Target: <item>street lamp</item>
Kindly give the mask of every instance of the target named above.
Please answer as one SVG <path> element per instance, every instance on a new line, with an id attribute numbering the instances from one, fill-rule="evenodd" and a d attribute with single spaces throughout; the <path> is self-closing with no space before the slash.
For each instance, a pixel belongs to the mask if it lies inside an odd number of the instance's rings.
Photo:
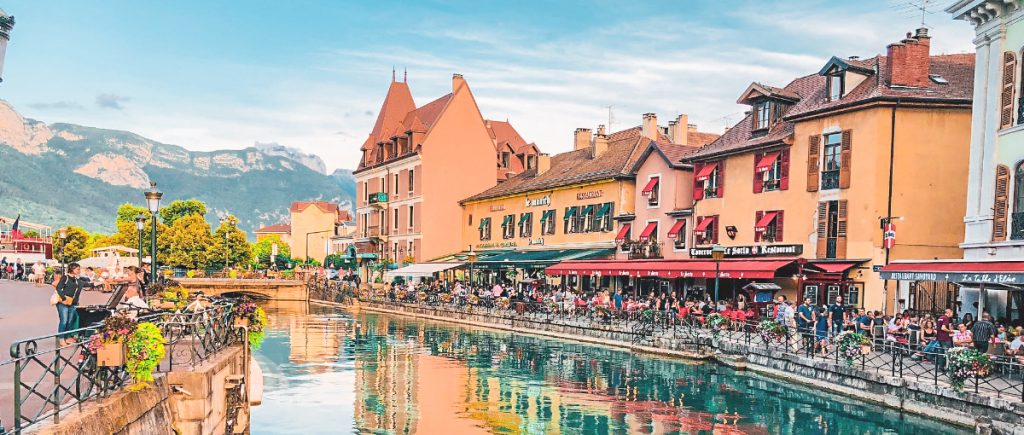
<path id="1" fill-rule="evenodd" d="M 472 286 L 473 282 L 473 278 L 474 266 L 477 259 L 477 256 L 473 249 L 472 245 L 469 245 L 469 251 L 467 257 L 470 264 L 469 285 Z"/>
<path id="2" fill-rule="evenodd" d="M 138 233 L 138 265 L 141 269 L 142 266 L 143 246 L 143 234 L 145 223 L 146 217 L 140 212 L 135 218 L 135 222 Z"/>
<path id="3" fill-rule="evenodd" d="M 229 228 L 225 226 L 225 261 L 224 270 L 228 270 L 230 258 L 229 235 Z M 226 216 L 221 218 L 220 219 L 220 223 L 223 225 L 227 224 L 230 225 L 230 218 Z"/>
<path id="4" fill-rule="evenodd" d="M 61 241 L 60 249 L 61 265 L 61 271 L 64 272 L 65 268 L 65 247 L 67 235 L 67 227 L 59 229 L 59 237 Z"/>
<path id="5" fill-rule="evenodd" d="M 151 259 L 150 284 L 155 284 L 157 279 L 157 214 L 159 210 L 161 198 L 163 194 L 157 190 L 157 186 L 156 182 L 151 182 L 151 187 L 150 191 L 145 192 L 145 196 L 148 208 L 151 214 L 152 221 L 151 242 L 151 248 L 150 255 Z"/>
<path id="6" fill-rule="evenodd" d="M 721 245 L 716 244 L 712 246 L 712 257 L 715 262 L 716 266 L 715 282 L 714 289 L 714 303 L 717 304 L 719 299 L 719 289 L 720 261 L 725 257 L 726 248 Z"/>

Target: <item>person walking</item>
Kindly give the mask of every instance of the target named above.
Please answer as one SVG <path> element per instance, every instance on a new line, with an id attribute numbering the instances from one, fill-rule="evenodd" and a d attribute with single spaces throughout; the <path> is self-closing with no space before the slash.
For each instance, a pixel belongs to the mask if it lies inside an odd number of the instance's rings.
<path id="1" fill-rule="evenodd" d="M 79 275 L 81 270 L 80 264 L 72 263 L 68 267 L 68 273 L 63 276 L 56 286 L 57 300 L 56 304 L 59 322 L 58 327 L 58 342 L 61 346 L 75 342 L 75 338 L 71 336 L 68 332 L 74 330 L 77 319 L 77 313 L 76 309 L 79 302 L 79 297 L 83 288 L 83 283 Z"/>
<path id="2" fill-rule="evenodd" d="M 37 261 L 32 268 L 32 280 L 37 288 L 42 286 L 45 279 L 46 269 L 40 261 Z"/>
<path id="3" fill-rule="evenodd" d="M 833 335 L 838 335 L 843 329 L 849 320 L 845 305 L 844 306 L 842 296 L 837 296 L 834 302 L 828 306 L 827 311 L 829 329 Z"/>

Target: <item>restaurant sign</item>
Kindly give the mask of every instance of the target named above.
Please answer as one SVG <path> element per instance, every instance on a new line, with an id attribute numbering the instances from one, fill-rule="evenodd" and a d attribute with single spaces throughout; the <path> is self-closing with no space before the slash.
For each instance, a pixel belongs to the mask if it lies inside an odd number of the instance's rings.
<path id="1" fill-rule="evenodd" d="M 489 211 L 493 212 L 500 211 L 504 211 L 505 209 L 505 205 L 503 204 L 491 204 L 489 207 Z"/>
<path id="2" fill-rule="evenodd" d="M 915 272 L 881 271 L 880 278 L 887 280 L 914 281 L 941 281 L 972 284 L 1024 284 L 1024 273 L 967 273 L 959 272 L 955 273 L 943 272 Z"/>
<path id="3" fill-rule="evenodd" d="M 517 247 L 517 243 L 514 241 L 507 242 L 496 242 L 476 244 L 476 248 L 479 249 L 505 248 L 510 247 Z"/>
<path id="4" fill-rule="evenodd" d="M 581 192 L 577 193 L 577 200 L 585 200 L 590 199 L 599 198 L 603 196 L 603 190 L 594 190 L 596 191 Z"/>
<path id="5" fill-rule="evenodd" d="M 540 198 L 530 199 L 525 199 L 525 207 L 547 206 L 551 204 L 551 200 L 550 195 L 546 195 Z"/>
<path id="6" fill-rule="evenodd" d="M 738 246 L 729 246 L 725 247 L 726 251 L 724 257 L 729 258 L 758 257 L 785 256 L 798 256 L 802 254 L 803 245 L 797 244 L 792 245 L 768 245 Z M 690 257 L 697 258 L 712 258 L 712 247 L 708 246 L 690 248 Z"/>

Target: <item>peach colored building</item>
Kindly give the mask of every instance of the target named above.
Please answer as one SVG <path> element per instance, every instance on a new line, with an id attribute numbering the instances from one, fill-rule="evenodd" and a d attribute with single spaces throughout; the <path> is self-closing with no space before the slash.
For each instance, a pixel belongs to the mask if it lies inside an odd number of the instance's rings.
<path id="1" fill-rule="evenodd" d="M 290 224 L 276 224 L 263 227 L 255 231 L 257 242 L 271 235 L 276 235 L 290 247 L 292 257 L 302 260 L 307 257 L 322 263 L 329 252 L 329 240 L 333 237 L 345 234 L 351 226 L 352 216 L 348 210 L 341 209 L 337 204 L 321 201 L 296 201 L 290 205 Z"/>
<path id="2" fill-rule="evenodd" d="M 459 223 L 462 215 L 458 200 L 494 186 L 497 182 L 535 165 L 537 153 L 536 145 L 526 143 L 508 122 L 484 120 L 470 88 L 461 74 L 453 74 L 452 92 L 417 108 L 406 83 L 393 80 L 372 131 L 362 147 L 363 157 L 354 173 L 357 184 L 357 227 L 353 241 L 360 258 L 386 260 L 397 265 L 428 260 L 459 251 L 461 247 Z"/>

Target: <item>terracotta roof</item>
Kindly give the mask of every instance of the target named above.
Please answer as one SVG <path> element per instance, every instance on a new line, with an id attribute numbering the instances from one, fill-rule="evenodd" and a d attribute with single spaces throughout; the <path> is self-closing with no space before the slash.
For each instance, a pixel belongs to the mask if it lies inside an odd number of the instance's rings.
<path id="1" fill-rule="evenodd" d="M 255 233 L 261 234 L 274 233 L 290 233 L 291 229 L 290 225 L 288 224 L 279 223 L 263 227 L 256 230 L 255 229 Z"/>
<path id="2" fill-rule="evenodd" d="M 687 146 L 694 146 L 699 148 L 712 142 L 721 136 L 720 134 L 714 133 L 694 131 L 689 131 L 687 135 Z"/>
<path id="3" fill-rule="evenodd" d="M 414 117 L 418 119 L 425 127 L 424 131 L 428 131 L 434 124 L 449 102 L 452 98 L 453 94 L 449 93 L 414 110 Z M 405 125 L 406 129 L 410 129 L 411 125 Z"/>
<path id="4" fill-rule="evenodd" d="M 702 147 L 698 145 L 664 144 L 658 144 L 657 146 L 670 162 L 674 164 L 679 162 L 683 157 L 700 149 Z"/>
<path id="5" fill-rule="evenodd" d="M 337 222 L 341 223 L 342 222 L 350 222 L 354 221 L 353 217 L 350 211 L 346 210 L 339 209 L 338 211 L 338 215 Z"/>
<path id="6" fill-rule="evenodd" d="M 782 119 L 770 126 L 767 134 L 756 138 L 751 138 L 752 114 L 748 114 L 718 139 L 687 157 L 688 162 L 716 158 L 721 155 L 783 144 L 791 140 L 794 130 L 794 122 L 802 118 L 880 100 L 925 103 L 952 103 L 964 105 L 971 105 L 974 75 L 974 54 L 936 55 L 930 57 L 929 74 L 943 77 L 948 83 L 943 85 L 932 80 L 926 88 L 892 87 L 888 85 L 889 72 L 886 63 L 886 56 L 877 56 L 870 59 L 856 61 L 859 67 L 869 68 L 879 72 L 870 76 L 838 101 L 828 101 L 825 77 L 817 73 L 797 78 L 782 89 L 785 93 L 798 96 L 800 100 L 790 107 Z"/>
<path id="7" fill-rule="evenodd" d="M 487 120 L 489 134 L 496 144 L 500 144 L 506 142 L 510 144 L 516 153 L 520 153 L 522 148 L 527 147 L 527 143 L 509 122 L 503 121 Z"/>
<path id="8" fill-rule="evenodd" d="M 628 175 L 636 160 L 650 142 L 641 136 L 639 127 L 610 134 L 608 149 L 596 158 L 591 158 L 592 148 L 576 150 L 552 156 L 549 170 L 537 176 L 536 169 L 527 170 L 483 192 L 462 201 L 472 201 L 522 193 L 537 190 L 551 189 L 568 185 L 601 180 Z"/>
<path id="9" fill-rule="evenodd" d="M 362 151 L 372 147 L 376 143 L 387 140 L 391 135 L 395 128 L 401 124 L 406 115 L 416 107 L 407 83 L 402 82 L 392 81 L 373 128 L 370 134 L 361 148 Z"/>

